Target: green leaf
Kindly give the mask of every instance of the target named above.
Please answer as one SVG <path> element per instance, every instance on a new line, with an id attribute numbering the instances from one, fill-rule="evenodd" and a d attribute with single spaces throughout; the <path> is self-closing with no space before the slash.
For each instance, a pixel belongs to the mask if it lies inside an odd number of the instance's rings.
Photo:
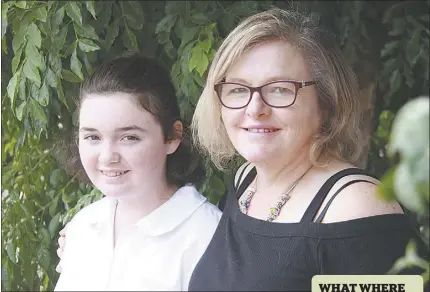
<path id="1" fill-rule="evenodd" d="M 378 186 L 377 191 L 377 196 L 381 199 L 388 200 L 386 201 L 391 201 L 396 199 L 396 196 L 394 186 L 394 178 L 395 168 L 392 168 L 382 177 L 381 182 Z"/>
<path id="2" fill-rule="evenodd" d="M 224 194 L 224 193 L 226 189 L 225 184 L 221 179 L 214 175 L 212 175 L 210 179 L 210 186 L 212 190 L 213 190 L 220 195 Z"/>
<path id="3" fill-rule="evenodd" d="M 24 63 L 23 70 L 24 76 L 29 79 L 35 82 L 39 85 L 40 85 L 41 81 L 40 75 L 38 70 L 31 62 L 27 61 Z"/>
<path id="4" fill-rule="evenodd" d="M 51 31 L 49 22 L 38 22 L 37 25 L 42 34 L 42 35 L 47 36 L 51 35 Z M 45 38 L 41 40 L 43 41 L 42 42 L 46 39 Z M 45 45 L 44 47 L 46 47 Z"/>
<path id="5" fill-rule="evenodd" d="M 169 58 L 173 60 L 175 60 L 177 56 L 177 52 L 173 45 L 171 41 L 168 41 L 164 47 L 164 50 Z"/>
<path id="6" fill-rule="evenodd" d="M 89 59 L 88 56 L 88 54 L 83 54 L 83 61 L 85 65 L 85 67 L 88 73 L 89 73 L 90 75 L 93 70 L 92 64 Z"/>
<path id="7" fill-rule="evenodd" d="M 54 50 L 58 51 L 63 49 L 64 44 L 67 38 L 68 30 L 68 25 L 64 25 L 54 37 Z"/>
<path id="8" fill-rule="evenodd" d="M 17 29 L 17 27 L 22 27 L 26 28 L 31 24 L 33 23 L 34 25 L 35 15 L 35 10 L 31 9 L 25 11 L 24 12 L 21 16 L 23 17 L 17 17 L 13 20 L 12 25 L 13 30 L 16 31 Z"/>
<path id="9" fill-rule="evenodd" d="M 65 97 L 61 81 L 60 77 L 58 76 L 56 81 L 57 85 L 56 87 L 57 93 L 59 99 L 66 107 L 70 112 L 69 104 L 68 106 L 68 104 L 65 98 Z"/>
<path id="10" fill-rule="evenodd" d="M 391 41 L 387 43 L 386 43 L 381 51 L 381 57 L 384 58 L 388 55 L 392 53 L 397 47 L 398 49 L 399 43 L 398 41 Z"/>
<path id="11" fill-rule="evenodd" d="M 141 30 L 143 27 L 144 20 L 144 16 L 139 4 L 135 3 L 134 4 L 130 3 L 133 1 L 121 1 L 120 4 L 122 8 L 123 14 L 128 26 L 136 30 Z"/>
<path id="12" fill-rule="evenodd" d="M 65 9 L 63 5 L 62 7 L 57 10 L 54 15 L 51 19 L 51 28 L 54 33 L 55 34 L 59 28 L 61 23 L 63 22 L 64 15 Z"/>
<path id="13" fill-rule="evenodd" d="M 47 118 L 46 114 L 44 110 L 40 105 L 39 103 L 32 99 L 30 99 L 30 108 L 29 108 L 31 116 L 34 118 L 38 120 L 46 123 L 47 122 Z"/>
<path id="14" fill-rule="evenodd" d="M 50 176 L 50 184 L 54 187 L 60 186 L 64 183 L 66 179 L 66 175 L 63 169 L 59 168 L 53 170 Z"/>
<path id="15" fill-rule="evenodd" d="M 208 38 L 209 39 L 207 39 L 203 41 L 199 42 L 198 46 L 204 50 L 207 55 L 210 51 L 212 47 L 212 40 Z"/>
<path id="16" fill-rule="evenodd" d="M 209 20 L 207 16 L 205 14 L 201 13 L 193 13 L 191 16 L 191 21 L 196 24 L 198 25 L 202 25 L 207 24 L 207 23 Z"/>
<path id="17" fill-rule="evenodd" d="M 1 34 L 2 40 L 6 32 L 8 24 L 7 15 L 7 14 L 9 7 L 10 2 L 3 3 L 2 1 L 1 6 Z"/>
<path id="18" fill-rule="evenodd" d="M 46 22 L 47 18 L 47 12 L 45 7 L 39 7 L 34 10 L 34 17 L 39 20 L 43 22 Z"/>
<path id="19" fill-rule="evenodd" d="M 95 31 L 94 27 L 88 24 L 79 25 L 75 23 L 74 24 L 74 28 L 77 34 L 81 36 L 81 37 L 88 38 L 95 40 L 99 40 L 99 38 L 96 32 Z"/>
<path id="20" fill-rule="evenodd" d="M 157 34 L 157 40 L 159 44 L 164 44 L 170 41 L 170 34 L 167 32 L 161 32 Z"/>
<path id="21" fill-rule="evenodd" d="M 132 31 L 126 26 L 125 26 L 123 38 L 123 43 L 129 50 L 133 51 L 138 50 L 137 42 L 136 37 Z"/>
<path id="22" fill-rule="evenodd" d="M 84 79 L 82 71 L 82 65 L 77 56 L 77 51 L 76 46 L 75 48 L 70 59 L 70 67 L 72 72 L 74 73 L 82 80 Z"/>
<path id="23" fill-rule="evenodd" d="M 42 71 L 44 68 L 43 62 L 42 60 L 42 56 L 39 52 L 35 46 L 33 46 L 29 43 L 30 44 L 27 44 L 25 52 L 27 60 L 28 61 L 33 65 L 36 67 L 41 69 Z"/>
<path id="24" fill-rule="evenodd" d="M 394 121 L 390 140 L 389 151 L 392 154 L 398 152 L 406 159 L 413 159 L 417 157 L 422 157 L 428 151 L 429 139 L 429 97 L 418 97 L 405 104 L 399 111 Z"/>
<path id="25" fill-rule="evenodd" d="M 41 37 L 41 33 L 37 26 L 33 23 L 27 27 L 26 37 L 28 41 L 28 43 L 39 48 L 41 47 L 42 38 Z"/>
<path id="26" fill-rule="evenodd" d="M 56 88 L 57 85 L 56 78 L 55 74 L 51 68 L 48 68 L 47 73 L 46 71 L 45 81 L 47 85 L 51 87 Z"/>
<path id="27" fill-rule="evenodd" d="M 41 246 L 37 252 L 37 260 L 43 270 L 48 271 L 51 260 L 49 251 L 46 247 L 42 246 Z M 49 234 L 49 233 L 47 230 L 46 232 Z M 50 239 L 50 236 L 49 237 Z"/>
<path id="28" fill-rule="evenodd" d="M 413 182 L 414 180 L 412 176 L 408 166 L 404 163 L 400 163 L 394 175 L 394 188 L 396 192 L 397 197 L 400 203 L 410 210 L 419 214 L 423 213 L 423 208 L 427 208 L 423 203 L 420 193 L 418 193 L 416 188 Z"/>
<path id="29" fill-rule="evenodd" d="M 26 28 L 21 26 L 18 31 L 17 31 L 13 37 L 12 44 L 13 51 L 15 52 L 19 49 L 23 47 L 21 46 L 25 43 L 26 39 Z"/>
<path id="30" fill-rule="evenodd" d="M 194 39 L 194 38 L 197 34 L 199 30 L 199 28 L 197 27 L 184 27 L 182 30 L 181 35 L 179 36 L 181 39 L 181 43 L 186 44 L 192 40 Z"/>
<path id="31" fill-rule="evenodd" d="M 397 36 L 403 34 L 406 28 L 407 27 L 405 18 L 403 17 L 399 17 L 394 19 L 393 18 L 392 23 L 393 29 L 390 31 L 388 33 L 389 36 Z"/>
<path id="32" fill-rule="evenodd" d="M 59 225 L 59 221 L 61 213 L 57 213 L 51 220 L 49 224 L 48 229 L 51 235 L 51 239 L 52 238 L 57 234 L 58 227 Z"/>
<path id="33" fill-rule="evenodd" d="M 142 21 L 142 23 L 144 22 L 143 20 L 144 14 L 141 6 L 141 2 L 139 1 L 127 1 L 125 4 L 130 7 L 130 12 L 131 12 L 139 18 L 137 19 Z"/>
<path id="34" fill-rule="evenodd" d="M 109 30 L 107 30 L 106 43 L 106 49 L 109 49 L 112 45 L 117 37 L 119 33 L 120 23 L 121 18 L 119 18 L 115 20 Z"/>
<path id="35" fill-rule="evenodd" d="M 161 32 L 165 32 L 170 33 L 171 29 L 175 23 L 177 19 L 178 15 L 176 14 L 168 14 L 157 23 L 155 30 L 155 34 L 157 34 Z"/>
<path id="36" fill-rule="evenodd" d="M 39 93 L 39 89 L 40 89 L 38 85 L 37 84 L 33 82 L 29 82 L 30 92 L 30 97 L 31 97 L 35 100 L 37 100 Z"/>
<path id="37" fill-rule="evenodd" d="M 110 27 L 110 25 L 108 26 L 112 13 L 114 10 L 112 7 L 113 3 L 111 1 L 101 2 L 97 1 L 96 3 L 98 7 L 101 7 L 101 11 L 98 12 L 98 25 L 99 23 L 101 29 L 106 28 L 111 28 Z M 118 19 L 121 17 L 114 17 L 114 19 Z M 107 33 L 109 33 L 109 29 L 107 31 Z M 104 3 L 102 4 L 99 3 Z"/>
<path id="38" fill-rule="evenodd" d="M 94 19 L 98 19 L 96 17 L 95 7 L 94 6 L 94 1 L 85 1 L 87 10 L 90 12 Z"/>
<path id="39" fill-rule="evenodd" d="M 193 69 L 197 69 L 196 70 L 201 76 L 203 76 L 209 64 L 208 58 L 201 47 L 197 45 L 192 49 L 190 62 L 189 63 L 189 72 L 192 72 Z"/>
<path id="40" fill-rule="evenodd" d="M 17 90 L 18 81 L 21 79 L 20 76 L 21 75 L 19 71 L 17 71 L 10 80 L 7 87 L 7 92 L 12 104 L 14 104 L 14 102 Z"/>
<path id="41" fill-rule="evenodd" d="M 27 105 L 26 101 L 24 101 L 17 107 L 16 112 L 16 116 L 19 121 L 22 121 L 24 114 L 24 112 L 26 108 L 26 103 Z"/>
<path id="42" fill-rule="evenodd" d="M 81 83 L 82 81 L 77 75 L 70 71 L 65 69 L 62 69 L 62 75 L 63 79 L 68 81 L 72 83 Z"/>
<path id="43" fill-rule="evenodd" d="M 91 40 L 87 39 L 79 39 L 79 48 L 84 52 L 88 52 L 95 51 L 100 49 L 100 47 Z"/>
<path id="44" fill-rule="evenodd" d="M 48 56 L 49 60 L 49 63 L 53 71 L 54 72 L 58 75 L 62 74 L 61 73 L 62 67 L 62 63 L 59 55 L 50 55 Z"/>
<path id="45" fill-rule="evenodd" d="M 1 42 L 2 52 L 7 55 L 8 53 L 8 49 L 7 42 L 6 38 L 2 38 Z"/>
<path id="46" fill-rule="evenodd" d="M 80 2 L 69 1 L 65 6 L 65 9 L 66 13 L 74 22 L 79 24 L 82 25 L 82 15 L 80 7 L 76 4 Z"/>
<path id="47" fill-rule="evenodd" d="M 6 245 L 6 251 L 10 260 L 11 260 L 13 264 L 16 264 L 16 249 L 13 243 L 12 242 L 8 242 Z"/>
<path id="48" fill-rule="evenodd" d="M 420 41 L 421 39 L 421 32 L 420 30 L 416 30 L 413 34 L 411 40 L 408 42 L 406 54 L 408 58 L 409 63 L 410 63 L 412 68 L 420 57 L 421 45 Z"/>
<path id="49" fill-rule="evenodd" d="M 54 215 L 57 211 L 59 198 L 58 196 L 54 198 L 53 198 L 52 202 L 49 207 L 49 212 L 50 216 L 54 217 Z"/>
<path id="50" fill-rule="evenodd" d="M 41 106 L 47 106 L 49 103 L 49 92 L 48 87 L 46 84 L 46 82 L 44 82 L 38 93 L 37 100 Z"/>
<path id="51" fill-rule="evenodd" d="M 401 75 L 400 75 L 398 70 L 396 70 L 392 72 L 390 79 L 390 89 L 392 93 L 398 92 L 396 91 L 400 88 L 401 82 Z"/>
<path id="52" fill-rule="evenodd" d="M 15 1 L 13 4 L 17 7 L 22 8 L 20 9 L 25 9 L 27 8 L 27 4 L 26 1 Z"/>
<path id="53" fill-rule="evenodd" d="M 27 90 L 26 92 L 27 84 L 27 79 L 21 76 L 19 85 L 18 96 L 20 100 L 26 100 L 28 96 L 27 95 Z"/>

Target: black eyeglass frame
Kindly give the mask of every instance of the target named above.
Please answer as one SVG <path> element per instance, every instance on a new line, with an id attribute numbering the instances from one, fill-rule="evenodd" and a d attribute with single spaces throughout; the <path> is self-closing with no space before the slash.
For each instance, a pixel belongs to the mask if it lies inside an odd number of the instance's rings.
<path id="1" fill-rule="evenodd" d="M 265 104 L 271 107 L 276 108 L 286 108 L 292 106 L 295 102 L 297 97 L 298 89 L 306 87 L 317 83 L 314 81 L 307 81 L 285 80 L 279 80 L 277 81 L 273 81 L 265 84 L 261 86 L 255 87 L 248 86 L 240 83 L 232 82 L 220 82 L 214 85 L 214 89 L 222 105 L 227 108 L 232 109 L 240 109 L 244 108 L 248 106 L 251 100 L 254 93 L 257 92 L 259 93 L 261 98 Z M 281 82 L 294 84 L 295 88 L 295 94 L 292 103 L 286 106 L 275 106 L 271 105 L 265 100 L 261 90 L 265 86 L 276 83 L 283 83 Z M 250 90 L 250 94 L 248 102 L 244 106 L 238 107 L 230 107 L 225 105 L 222 100 L 220 92 L 221 86 L 225 84 L 233 84 L 242 86 L 247 88 Z"/>

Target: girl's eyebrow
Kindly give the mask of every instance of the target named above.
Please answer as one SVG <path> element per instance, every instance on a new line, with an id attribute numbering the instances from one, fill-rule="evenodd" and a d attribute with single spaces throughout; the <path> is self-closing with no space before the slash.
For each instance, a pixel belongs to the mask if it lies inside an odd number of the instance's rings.
<path id="1" fill-rule="evenodd" d="M 127 131 L 136 130 L 143 132 L 146 132 L 146 130 L 138 126 L 134 125 L 130 126 L 122 127 L 115 129 L 115 132 L 123 132 Z"/>
<path id="2" fill-rule="evenodd" d="M 134 125 L 130 126 L 129 126 L 117 128 L 116 127 L 115 132 L 123 132 L 133 130 L 137 130 L 142 132 L 146 132 L 146 130 L 138 126 Z M 81 132 L 97 132 L 98 130 L 94 128 L 88 127 L 82 127 L 78 130 Z"/>

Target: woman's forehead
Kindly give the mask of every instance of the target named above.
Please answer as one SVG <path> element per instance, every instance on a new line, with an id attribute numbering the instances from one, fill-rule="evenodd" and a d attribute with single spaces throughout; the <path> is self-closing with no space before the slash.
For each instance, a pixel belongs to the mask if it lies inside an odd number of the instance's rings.
<path id="1" fill-rule="evenodd" d="M 308 64 L 299 50 L 283 40 L 277 40 L 263 43 L 248 50 L 230 66 L 226 73 L 226 79 L 237 79 L 246 80 L 250 82 L 264 80 L 268 82 L 277 79 L 283 79 L 296 80 L 309 79 L 310 76 L 308 68 Z"/>

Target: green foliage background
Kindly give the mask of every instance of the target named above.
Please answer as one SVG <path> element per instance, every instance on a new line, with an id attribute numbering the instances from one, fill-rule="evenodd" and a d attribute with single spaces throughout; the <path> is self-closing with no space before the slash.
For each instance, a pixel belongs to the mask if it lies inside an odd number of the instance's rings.
<path id="1" fill-rule="evenodd" d="M 99 192 L 67 175 L 52 156 L 52 146 L 65 137 L 70 137 L 76 123 L 76 106 L 74 102 L 79 84 L 97 64 L 126 50 L 138 50 L 158 58 L 169 68 L 178 93 L 178 98 L 184 118 L 189 122 L 204 83 L 205 73 L 221 41 L 242 18 L 274 6 L 319 13 L 322 24 L 337 35 L 343 49 L 359 78 L 363 109 L 368 113 L 371 135 L 369 146 L 370 154 L 362 160 L 364 166 L 377 175 L 382 175 L 397 162 L 388 157 L 388 143 L 393 120 L 398 110 L 412 97 L 429 94 L 429 1 L 178 1 L 1 1 L 2 33 L 1 103 L 2 151 L 2 290 L 52 290 L 58 277 L 55 268 L 58 261 L 56 254 L 56 243 L 59 229 L 81 208 L 102 196 Z M 234 169 L 224 175 L 207 162 L 207 179 L 200 190 L 215 204 L 224 192 Z"/>

